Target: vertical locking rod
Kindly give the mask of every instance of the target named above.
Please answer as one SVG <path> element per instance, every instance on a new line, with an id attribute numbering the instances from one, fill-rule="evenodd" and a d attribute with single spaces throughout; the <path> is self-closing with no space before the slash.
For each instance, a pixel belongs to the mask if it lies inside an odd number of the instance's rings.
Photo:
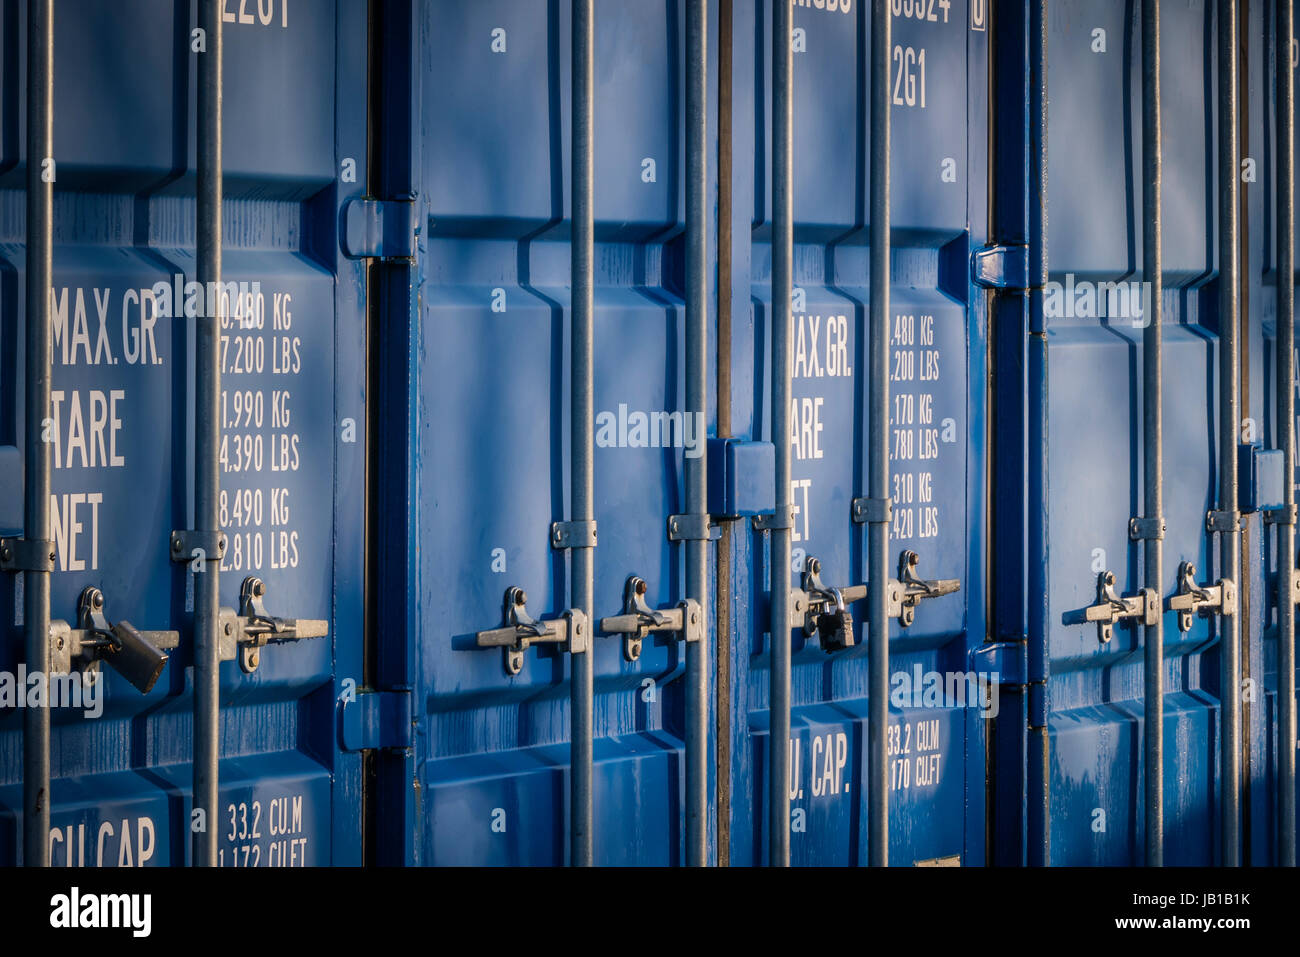
<path id="1" fill-rule="evenodd" d="M 1238 368 L 1239 358 L 1238 335 L 1239 310 L 1238 275 L 1238 186 L 1237 4 L 1236 0 L 1220 0 L 1218 7 L 1218 71 L 1219 271 L 1219 512 L 1231 519 L 1231 530 L 1220 530 L 1220 577 L 1240 582 L 1240 539 L 1236 469 Z M 1237 613 L 1220 618 L 1220 667 L 1220 797 L 1222 865 L 1239 866 L 1241 713 L 1240 708 L 1240 617 Z"/>
<path id="2" fill-rule="evenodd" d="M 195 579 L 193 807 L 202 811 L 204 828 L 193 832 L 193 865 L 214 866 L 217 859 L 217 814 L 219 742 L 219 573 L 220 553 L 207 554 Z M 206 34 L 206 51 L 199 56 L 197 103 L 197 220 L 196 243 L 198 281 L 204 290 L 217 290 L 221 275 L 222 205 L 222 0 L 199 0 L 199 24 Z M 219 530 L 219 502 L 220 318 L 215 295 L 207 295 L 207 305 L 195 319 L 196 338 L 195 479 L 194 527 L 206 533 Z"/>
<path id="3" fill-rule="evenodd" d="M 1026 577 L 1031 593 L 1026 624 L 1033 638 L 1027 646 L 1028 684 L 1027 688 L 1028 726 L 1026 741 L 1026 862 L 1032 866 L 1048 866 L 1051 856 L 1050 716 L 1050 630 L 1047 625 L 1042 570 L 1030 568 Z M 1027 84 L 1029 148 L 1027 222 L 1030 262 L 1026 330 L 1042 326 L 1045 287 L 1048 277 L 1048 53 L 1047 0 L 1031 0 L 1028 11 L 1028 51 L 1031 66 Z M 1013 15 L 1011 5 L 989 6 L 994 15 Z M 1030 452 L 1041 461 L 1041 445 Z"/>
<path id="4" fill-rule="evenodd" d="M 52 178 L 46 179 L 46 159 L 53 157 L 53 0 L 29 0 L 27 101 L 26 308 L 24 537 L 30 543 L 50 537 L 51 444 L 41 439 L 51 403 L 52 367 L 52 336 L 50 322 L 50 292 L 52 280 Z M 29 866 L 49 866 L 50 794 L 50 715 L 46 703 L 49 695 L 42 695 L 42 706 L 23 709 L 23 861 Z M 49 680 L 50 571 L 27 569 L 24 573 L 25 660 L 28 671 Z"/>
<path id="5" fill-rule="evenodd" d="M 1150 306 L 1145 316 L 1143 379 L 1144 510 L 1147 521 L 1160 529 L 1163 515 L 1162 400 L 1162 330 L 1161 326 L 1162 266 L 1161 228 L 1162 162 L 1160 134 L 1160 21 L 1159 0 L 1142 0 L 1143 191 L 1143 259 Z M 1158 615 L 1144 631 L 1145 858 L 1147 866 L 1163 866 L 1163 617 Z M 1143 540 L 1145 587 L 1157 594 L 1164 593 L 1161 532 L 1156 531 Z"/>
<path id="6" fill-rule="evenodd" d="M 779 0 L 773 3 L 772 58 L 772 319 L 771 323 L 772 439 L 775 445 L 776 526 L 771 530 L 769 716 L 769 865 L 788 866 L 790 849 L 789 744 L 791 716 L 791 636 L 789 604 L 791 577 L 791 533 L 789 522 L 791 464 L 789 411 L 791 392 L 790 336 L 793 250 L 792 159 L 793 142 L 792 37 L 792 4 Z"/>
<path id="7" fill-rule="evenodd" d="M 1294 35 L 1293 0 L 1277 0 L 1275 42 L 1277 184 L 1276 191 L 1277 255 L 1276 390 L 1278 441 L 1285 462 L 1282 507 L 1284 521 L 1277 525 L 1278 611 L 1278 693 L 1279 759 L 1277 780 L 1279 819 L 1278 864 L 1294 868 L 1296 861 L 1296 766 L 1295 609 L 1294 597 L 1282 583 L 1287 582 L 1296 562 L 1294 511 L 1295 497 L 1294 308 L 1295 263 L 1294 258 L 1294 76 L 1291 61 L 1291 42 Z"/>
<path id="8" fill-rule="evenodd" d="M 732 436 L 731 395 L 731 334 L 732 174 L 732 0 L 718 0 L 718 90 L 717 151 L 718 213 L 717 326 L 715 364 L 716 410 L 716 432 L 719 439 Z M 732 627 L 733 613 L 730 593 L 732 577 L 732 522 L 721 522 L 716 554 L 714 594 L 716 647 L 715 694 L 715 798 L 717 862 L 721 866 L 730 866 L 732 770 Z"/>
<path id="9" fill-rule="evenodd" d="M 870 100 L 871 147 L 870 162 L 870 371 L 868 495 L 880 503 L 889 496 L 888 432 L 889 414 L 890 247 L 891 27 L 891 0 L 873 0 Z M 888 541 L 889 534 L 887 510 L 877 508 L 868 525 L 869 734 L 868 779 L 869 804 L 869 859 L 871 866 L 888 866 L 888 804 L 889 782 L 886 749 L 889 692 Z"/>
<path id="10" fill-rule="evenodd" d="M 593 0 L 574 0 L 572 23 L 572 109 L 571 180 L 572 184 L 571 319 L 571 522 L 594 522 L 593 321 L 593 266 L 594 244 L 593 198 L 593 63 L 594 59 Z M 594 686 L 593 651 L 571 655 L 571 688 L 570 861 L 573 866 L 591 866 L 593 862 L 593 716 Z M 594 600 L 594 557 L 592 547 L 572 548 L 571 606 L 591 619 Z"/>
<path id="11" fill-rule="evenodd" d="M 687 416 L 706 418 L 707 288 L 706 280 L 707 92 L 707 5 L 705 0 L 688 0 L 686 11 L 686 235 L 687 248 L 685 382 Z M 686 862 L 694 867 L 707 865 L 707 809 L 708 675 L 709 647 L 706 626 L 699 640 L 686 645 L 687 696 L 686 707 Z M 708 539 L 693 538 L 686 542 L 686 595 L 707 609 Z M 685 457 L 685 494 L 688 513 L 696 516 L 706 513 L 706 456 Z"/>

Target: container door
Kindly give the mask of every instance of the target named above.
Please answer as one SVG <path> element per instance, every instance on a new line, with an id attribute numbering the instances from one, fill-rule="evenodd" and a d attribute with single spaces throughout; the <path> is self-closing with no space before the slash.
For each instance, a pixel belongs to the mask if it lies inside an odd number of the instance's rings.
<path id="1" fill-rule="evenodd" d="M 411 5 L 407 23 L 386 10 L 389 124 L 383 141 L 386 196 L 414 195 L 419 243 L 414 265 L 385 267 L 383 375 L 393 384 L 383 398 L 387 433 L 377 468 L 386 602 L 395 606 L 379 638 L 380 682 L 414 689 L 415 748 L 381 759 L 379 800 L 386 815 L 405 814 L 386 831 L 381 858 L 423 864 L 561 864 L 568 860 L 570 654 L 555 644 L 533 643 L 512 675 L 501 647 L 478 648 L 476 633 L 501 627 L 507 588 L 523 589 L 528 616 L 543 620 L 559 618 L 571 604 L 568 550 L 553 547 L 551 525 L 569 519 L 571 4 L 507 0 L 469 4 L 424 1 Z M 595 7 L 595 512 L 595 618 L 619 614 L 628 577 L 642 577 L 649 609 L 671 608 L 683 597 L 681 546 L 667 538 L 667 517 L 683 512 L 683 457 L 704 454 L 708 412 L 683 407 L 682 11 L 680 3 L 597 3 Z M 617 637 L 595 638 L 595 863 L 672 865 L 682 860 L 683 645 L 670 637 L 649 636 L 633 661 Z M 404 38 L 416 38 L 407 63 L 401 63 Z"/>
<path id="2" fill-rule="evenodd" d="M 789 443 L 792 452 L 793 578 L 796 588 L 807 559 L 817 558 L 827 588 L 866 583 L 866 526 L 853 522 L 851 501 L 866 494 L 869 329 L 875 321 L 890 325 L 891 578 L 904 550 L 918 553 L 922 578 L 960 580 L 960 592 L 921 603 L 909 628 L 891 620 L 890 863 L 983 863 L 985 850 L 983 795 L 986 707 L 981 707 L 979 666 L 970 653 L 984 642 L 984 390 L 986 329 L 984 293 L 970 282 L 969 257 L 984 236 L 988 24 L 985 4 L 893 2 L 892 278 L 890 316 L 869 316 L 869 83 L 871 3 L 824 3 L 796 3 L 793 12 L 794 184 L 793 388 L 790 436 L 771 436 L 771 75 L 771 3 L 735 16 L 735 203 L 750 213 L 751 230 L 737 230 L 735 272 L 748 271 L 752 322 L 734 322 L 735 434 Z M 793 642 L 790 781 L 792 865 L 867 863 L 867 645 L 865 600 L 853 609 L 858 644 L 832 653 L 796 629 Z M 767 812 L 768 645 L 766 613 L 757 608 L 768 587 L 766 534 L 745 529 L 737 538 L 734 565 L 747 570 L 733 590 L 757 607 L 737 610 L 734 654 L 731 863 L 766 862 Z"/>
<path id="3" fill-rule="evenodd" d="M 1025 442 L 1027 468 L 1008 455 L 995 474 L 999 487 L 1027 490 L 1027 577 L 1006 587 L 1026 589 L 1027 608 L 1006 610 L 1005 628 L 1025 627 L 1036 692 L 1030 699 L 1028 801 L 1044 796 L 1046 813 L 1029 811 L 1024 848 L 1006 840 L 1006 860 L 1066 864 L 1133 865 L 1143 862 L 1143 629 L 1125 622 L 1109 632 L 1077 621 L 1078 611 L 1098 601 L 1098 577 L 1111 571 L 1118 596 L 1136 595 L 1143 584 L 1142 549 L 1130 536 L 1129 520 L 1143 515 L 1142 332 L 1152 308 L 1142 284 L 1142 25 L 1137 5 L 1055 2 L 1047 5 L 1047 283 L 1039 308 L 1028 311 L 1025 297 L 1000 297 L 994 321 L 1000 354 L 1025 359 L 1028 430 L 1007 440 Z M 1164 554 L 1160 602 L 1179 592 L 1181 563 L 1193 563 L 1198 584 L 1221 578 L 1218 536 L 1207 532 L 1207 512 L 1218 507 L 1219 364 L 1216 11 L 1211 3 L 1161 5 L 1163 166 Z M 1164 612 L 1164 864 L 1209 865 L 1219 861 L 1220 620 L 1216 615 L 1180 617 Z M 1261 425 L 1272 418 L 1271 349 L 1261 330 L 1262 229 L 1267 215 L 1259 167 L 1263 149 L 1261 88 L 1264 24 L 1258 7 L 1242 15 L 1241 115 L 1237 118 L 1242 160 L 1240 444 L 1226 454 L 1248 456 L 1268 438 Z M 1261 572 L 1264 543 L 1272 535 L 1242 484 L 1242 572 L 1238 586 L 1242 632 L 1245 847 L 1253 840 L 1266 861 L 1270 842 L 1263 625 L 1275 612 Z M 1008 50 L 1004 70 L 1035 71 L 1032 40 L 1027 68 L 1024 51 Z M 1014 376 L 997 380 L 998 402 L 1013 405 Z M 1008 520 L 994 533 L 1010 546 L 1017 519 L 1008 507 Z M 1008 166 L 1004 189 L 1020 174 Z M 1010 761 L 999 773 L 1018 774 Z"/>
<path id="4" fill-rule="evenodd" d="M 360 757 L 336 752 L 335 677 L 361 677 L 361 514 L 365 446 L 354 425 L 364 421 L 364 315 L 357 269 L 337 253 L 338 202 L 365 176 L 365 9 L 357 3 L 268 1 L 224 5 L 224 281 L 235 285 L 222 294 L 221 523 L 229 541 L 221 567 L 221 605 L 239 609 L 242 582 L 253 576 L 266 583 L 265 607 L 272 616 L 329 621 L 329 637 L 265 646 L 251 675 L 234 660 L 221 664 L 220 802 L 210 826 L 219 829 L 220 864 L 293 866 L 360 862 Z M 195 75 L 201 47 L 193 4 L 133 0 L 59 7 L 55 12 L 53 371 L 52 617 L 77 624 L 79 596 L 89 585 L 101 590 L 107 619 L 178 634 L 180 642 L 151 692 L 142 695 L 110 667 L 81 705 L 53 708 L 51 858 L 56 865 L 183 865 L 190 856 L 193 571 L 169 557 L 171 532 L 193 528 L 194 323 L 184 310 L 208 307 L 186 287 L 194 279 Z M 0 199 L 3 209 L 0 445 L 22 446 L 23 377 L 26 9 L 15 1 L 0 20 L 5 71 Z M 6 772 L 0 791 L 0 862 L 15 864 L 21 849 L 22 708 L 5 708 L 0 721 Z M 22 578 L 5 575 L 0 672 L 22 669 Z"/>

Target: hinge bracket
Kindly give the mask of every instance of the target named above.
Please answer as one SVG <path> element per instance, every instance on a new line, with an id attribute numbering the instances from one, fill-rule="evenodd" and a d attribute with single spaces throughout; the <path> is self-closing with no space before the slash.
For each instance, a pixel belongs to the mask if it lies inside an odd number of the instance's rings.
<path id="1" fill-rule="evenodd" d="M 1163 518 L 1132 517 L 1129 523 L 1129 538 L 1134 541 L 1162 541 L 1167 527 Z"/>
<path id="2" fill-rule="evenodd" d="M 194 560 L 209 561 L 219 561 L 224 559 L 227 542 L 227 536 L 220 530 L 205 531 L 191 530 L 173 530 L 170 535 L 170 559 L 175 562 L 187 563 Z"/>
<path id="3" fill-rule="evenodd" d="M 1293 504 L 1275 509 L 1266 509 L 1263 514 L 1263 519 L 1266 524 L 1291 525 L 1297 525 L 1297 504 Z"/>
<path id="4" fill-rule="evenodd" d="M 552 548 L 559 550 L 566 550 L 578 548 L 595 548 L 597 544 L 597 526 L 595 520 L 559 522 L 552 523 L 550 539 Z"/>
<path id="5" fill-rule="evenodd" d="M 0 538 L 0 571 L 11 572 L 29 571 L 38 572 L 50 572 L 54 571 L 55 553 L 54 542 L 47 540 L 29 540 L 16 537 Z"/>
<path id="6" fill-rule="evenodd" d="M 1021 244 L 993 245 L 979 249 L 973 254 L 972 271 L 973 282 L 984 288 L 1011 290 L 1028 290 L 1029 256 L 1029 246 Z"/>
<path id="7" fill-rule="evenodd" d="M 971 671 L 997 677 L 995 684 L 1021 686 L 1027 683 L 1027 644 L 1021 640 L 987 643 L 971 650 Z"/>
<path id="8" fill-rule="evenodd" d="M 373 258 L 384 260 L 400 260 L 414 257 L 416 250 L 416 205 L 414 199 L 382 200 L 370 198 L 351 199 L 345 207 L 342 247 L 345 256 L 352 259 Z"/>
<path id="9" fill-rule="evenodd" d="M 1208 532 L 1222 532 L 1227 533 L 1238 531 L 1240 527 L 1240 513 L 1214 510 L 1206 513 L 1206 528 Z"/>
<path id="10" fill-rule="evenodd" d="M 769 513 L 763 513 L 752 516 L 751 522 L 752 528 L 756 531 L 764 531 L 793 528 L 793 506 L 787 505 L 783 511 L 779 509 Z"/>
<path id="11" fill-rule="evenodd" d="M 889 523 L 892 519 L 892 499 L 888 497 L 882 498 L 856 497 L 851 501 L 851 519 L 856 524 L 870 524 Z"/>
<path id="12" fill-rule="evenodd" d="M 669 540 L 673 542 L 699 540 L 708 541 L 720 539 L 721 531 L 720 527 L 712 523 L 709 515 L 704 513 L 696 514 L 682 514 L 669 516 L 667 527 Z"/>

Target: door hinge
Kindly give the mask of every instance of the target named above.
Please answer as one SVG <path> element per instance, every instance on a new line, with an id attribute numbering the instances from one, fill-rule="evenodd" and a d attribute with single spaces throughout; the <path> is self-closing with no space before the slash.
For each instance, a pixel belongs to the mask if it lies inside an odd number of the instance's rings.
<path id="1" fill-rule="evenodd" d="M 344 699 L 342 705 L 341 744 L 344 751 L 359 751 L 375 749 L 403 749 L 411 747 L 413 742 L 413 718 L 411 707 L 413 696 L 409 690 L 357 692 L 354 696 Z"/>
<path id="2" fill-rule="evenodd" d="M 983 288 L 1014 290 L 1025 290 L 1029 288 L 1029 246 L 1021 244 L 987 246 L 976 251 L 972 258 L 972 278 L 975 283 Z"/>
<path id="3" fill-rule="evenodd" d="M 385 200 L 361 198 L 349 201 L 345 207 L 342 249 L 346 256 L 353 259 L 372 258 L 383 260 L 409 259 L 415 256 L 417 223 L 415 199 Z"/>
<path id="4" fill-rule="evenodd" d="M 972 672 L 998 676 L 995 684 L 1022 686 L 1027 683 L 1027 644 L 1022 641 L 1003 641 L 983 644 L 970 652 Z"/>

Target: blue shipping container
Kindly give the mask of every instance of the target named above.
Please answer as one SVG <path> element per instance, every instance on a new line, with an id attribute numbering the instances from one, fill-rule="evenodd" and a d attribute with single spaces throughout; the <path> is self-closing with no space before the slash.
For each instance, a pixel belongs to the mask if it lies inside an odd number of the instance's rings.
<path id="1" fill-rule="evenodd" d="M 42 0 L 4 0 L 0 5 L 0 653 L 0 863 L 72 865 L 980 865 L 1294 864 L 1294 604 L 1294 405 L 1278 271 L 1293 267 L 1284 91 L 1276 79 L 1279 1 L 1168 0 L 1158 5 L 1158 69 L 1148 3 L 958 0 L 61 0 L 52 16 L 52 150 L 37 160 Z M 49 580 L 48 671 L 79 697 L 50 708 L 48 828 L 34 811 L 31 621 Z M 53 268 L 42 308 L 39 201 L 48 188 Z M 49 497 L 49 534 L 34 534 L 33 488 Z M 48 330 L 49 399 L 40 393 L 39 329 Z M 220 260 L 205 259 L 205 225 L 219 213 Z M 216 475 L 215 528 L 202 489 Z M 216 804 L 202 797 L 215 752 Z"/>

